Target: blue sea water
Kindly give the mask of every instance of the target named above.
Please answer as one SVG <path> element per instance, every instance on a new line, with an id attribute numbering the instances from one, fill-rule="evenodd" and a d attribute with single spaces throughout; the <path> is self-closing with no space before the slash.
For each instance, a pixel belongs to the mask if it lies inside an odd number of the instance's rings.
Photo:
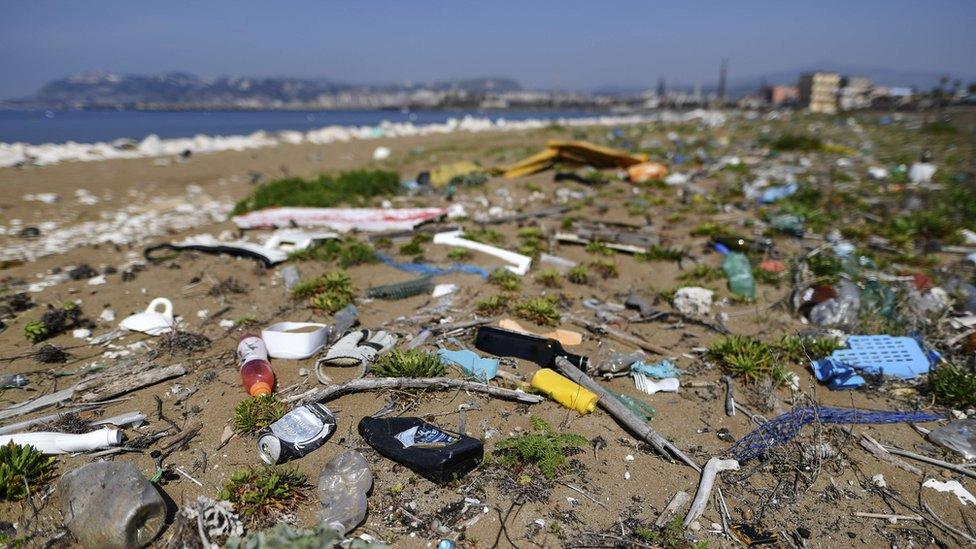
<path id="1" fill-rule="evenodd" d="M 116 110 L 28 111 L 0 110 L 0 142 L 23 142 L 32 144 L 73 142 L 86 143 L 128 138 L 139 140 L 153 133 L 163 138 L 189 137 L 196 135 L 240 135 L 262 130 L 272 132 L 282 130 L 305 131 L 331 125 L 354 126 L 374 126 L 384 121 L 420 124 L 442 123 L 450 118 L 461 118 L 468 115 L 483 118 L 514 120 L 535 119 L 575 118 L 596 116 L 604 113 L 577 111 L 511 111 L 443 110 L 407 112 L 391 110 L 270 111 L 136 111 Z"/>

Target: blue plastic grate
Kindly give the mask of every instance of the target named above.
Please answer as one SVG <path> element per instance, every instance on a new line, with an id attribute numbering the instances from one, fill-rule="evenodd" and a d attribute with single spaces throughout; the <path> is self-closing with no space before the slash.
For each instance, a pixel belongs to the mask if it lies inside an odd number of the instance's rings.
<path id="1" fill-rule="evenodd" d="M 862 335 L 848 337 L 849 349 L 836 350 L 830 357 L 834 360 L 871 373 L 910 379 L 929 372 L 930 368 L 930 361 L 915 339 L 908 337 L 895 337 L 884 335 Z"/>

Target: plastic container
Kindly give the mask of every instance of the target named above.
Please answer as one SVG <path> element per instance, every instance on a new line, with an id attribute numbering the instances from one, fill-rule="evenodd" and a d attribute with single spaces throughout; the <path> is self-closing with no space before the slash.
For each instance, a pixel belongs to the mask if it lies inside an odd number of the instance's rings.
<path id="1" fill-rule="evenodd" d="M 323 505 L 318 517 L 320 522 L 344 535 L 357 527 L 365 518 L 367 511 L 367 495 L 372 486 L 373 477 L 365 458 L 357 451 L 351 450 L 340 454 L 334 458 L 325 466 L 318 479 L 317 494 Z"/>
<path id="2" fill-rule="evenodd" d="M 155 539 L 165 524 L 166 516 L 166 504 L 154 486 L 128 461 L 90 463 L 63 475 L 58 483 L 58 491 L 64 523 L 83 547 L 95 547 L 109 549 L 143 548 Z"/>
<path id="3" fill-rule="evenodd" d="M 483 457 L 484 447 L 481 441 L 465 435 L 441 429 L 418 418 L 405 417 L 389 418 L 364 417 L 359 423 L 358 430 L 364 441 L 382 455 L 407 467 L 425 478 L 439 484 L 443 484 L 462 477 L 476 467 Z"/>
<path id="4" fill-rule="evenodd" d="M 582 414 L 592 412 L 596 407 L 598 399 L 597 395 L 587 389 L 564 377 L 551 369 L 544 368 L 537 371 L 531 381 L 531 387 L 543 392 L 561 404 Z"/>
<path id="5" fill-rule="evenodd" d="M 252 396 L 266 395 L 271 394 L 275 381 L 275 376 L 268 359 L 268 352 L 264 342 L 259 336 L 252 334 L 246 334 L 239 341 L 237 353 L 243 385 L 248 394 Z"/>
<path id="6" fill-rule="evenodd" d="M 265 344 L 269 356 L 274 358 L 293 359 L 305 359 L 317 353 L 326 343 L 330 331 L 325 324 L 302 322 L 282 322 L 271 325 L 261 331 L 261 337 Z"/>
<path id="7" fill-rule="evenodd" d="M 723 270 L 727 278 L 730 291 L 735 294 L 750 299 L 755 299 L 755 282 L 753 277 L 749 260 L 743 253 L 733 252 L 725 256 L 723 263 Z"/>
<path id="8" fill-rule="evenodd" d="M 0 446 L 12 442 L 18 445 L 29 445 L 45 454 L 61 454 L 88 451 L 109 446 L 120 444 L 123 439 L 118 429 L 108 427 L 83 434 L 78 434 L 55 432 L 39 432 L 21 433 L 0 436 Z"/>

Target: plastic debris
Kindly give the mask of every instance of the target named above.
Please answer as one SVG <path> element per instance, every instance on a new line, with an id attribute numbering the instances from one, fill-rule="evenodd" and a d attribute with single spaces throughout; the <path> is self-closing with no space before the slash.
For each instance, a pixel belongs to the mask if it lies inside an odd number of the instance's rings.
<path id="1" fill-rule="evenodd" d="M 318 514 L 319 521 L 343 535 L 347 534 L 361 524 L 365 518 L 368 506 L 367 495 L 372 488 L 373 476 L 365 459 L 360 453 L 354 450 L 349 450 L 338 455 L 325 466 L 318 479 L 317 494 L 322 504 L 322 508 Z"/>
<path id="2" fill-rule="evenodd" d="M 484 448 L 481 441 L 462 434 L 444 430 L 417 418 L 406 417 L 386 418 L 363 417 L 359 422 L 358 430 L 364 441 L 385 457 L 404 465 L 425 478 L 439 484 L 450 482 L 460 478 L 474 469 L 483 458 Z"/>
<path id="3" fill-rule="evenodd" d="M 454 365 L 458 366 L 468 374 L 481 381 L 487 381 L 495 378 L 498 372 L 500 362 L 496 359 L 482 357 L 467 349 L 457 350 L 439 349 L 438 354 L 444 364 Z"/>
<path id="4" fill-rule="evenodd" d="M 444 232 L 435 234 L 433 238 L 433 243 L 470 249 L 497 257 L 510 264 L 505 266 L 506 269 L 520 276 L 526 275 L 532 263 L 532 258 L 524 255 L 506 250 L 486 244 L 462 238 L 463 231 L 459 230 L 454 231 Z"/>
<path id="5" fill-rule="evenodd" d="M 674 364 L 668 360 L 664 360 L 651 364 L 647 364 L 643 362 L 636 362 L 630 365 L 630 372 L 641 374 L 656 379 L 675 378 L 679 376 L 680 372 Z"/>
<path id="6" fill-rule="evenodd" d="M 568 379 L 553 370 L 546 368 L 542 368 L 535 373 L 531 381 L 531 387 L 547 395 L 561 404 L 582 414 L 586 414 L 595 410 L 598 398 L 596 394 Z"/>
<path id="7" fill-rule="evenodd" d="M 131 315 L 120 322 L 119 327 L 125 330 L 141 332 L 155 336 L 170 332 L 175 322 L 173 315 L 173 306 L 171 301 L 166 298 L 159 297 L 152 300 L 144 312 Z M 158 310 L 162 306 L 162 313 Z"/>
<path id="8" fill-rule="evenodd" d="M 425 276 L 421 278 L 372 287 L 366 290 L 366 297 L 376 299 L 395 300 L 404 299 L 418 295 L 430 293 L 434 286 L 433 282 L 429 276 Z"/>
<path id="9" fill-rule="evenodd" d="M 928 439 L 942 446 L 958 453 L 968 460 L 976 459 L 976 419 L 961 419 L 952 421 L 946 425 L 930 431 L 927 435 Z"/>
<path id="10" fill-rule="evenodd" d="M 674 293 L 673 303 L 674 307 L 683 314 L 690 315 L 707 316 L 711 311 L 711 307 L 714 291 L 700 287 L 684 287 L 679 289 Z"/>
<path id="11" fill-rule="evenodd" d="M 824 424 L 881 424 L 934 421 L 942 418 L 940 415 L 922 412 L 905 412 L 865 410 L 831 407 L 797 407 L 764 423 L 734 444 L 729 453 L 741 463 L 760 456 L 770 449 L 790 441 L 807 425 L 817 421 Z"/>
<path id="12" fill-rule="evenodd" d="M 323 226 L 344 233 L 354 230 L 369 232 L 381 232 L 410 230 L 422 223 L 428 222 L 446 215 L 446 208 L 404 208 L 400 209 L 390 208 L 386 209 L 372 208 L 318 208 L 288 207 L 264 209 L 233 217 L 232 221 L 241 229 L 249 229 L 279 227 L 308 227 Z"/>
<path id="13" fill-rule="evenodd" d="M 848 337 L 849 348 L 834 351 L 831 356 L 811 362 L 811 368 L 817 380 L 834 390 L 855 388 L 864 384 L 866 380 L 855 372 L 866 372 L 872 375 L 890 376 L 900 379 L 912 379 L 929 372 L 931 365 L 929 358 L 923 351 L 915 339 L 908 337 L 893 337 L 885 335 L 862 335 Z"/>
<path id="14" fill-rule="evenodd" d="M 955 480 L 950 480 L 945 482 L 934 479 L 928 479 L 921 485 L 941 492 L 952 492 L 965 507 L 970 503 L 976 504 L 976 497 L 960 483 Z"/>
<path id="15" fill-rule="evenodd" d="M 58 483 L 61 511 L 67 527 L 83 546 L 113 549 L 141 548 L 156 538 L 166 522 L 166 504 L 156 489 L 131 463 L 118 461 L 90 463 L 63 475 Z"/>

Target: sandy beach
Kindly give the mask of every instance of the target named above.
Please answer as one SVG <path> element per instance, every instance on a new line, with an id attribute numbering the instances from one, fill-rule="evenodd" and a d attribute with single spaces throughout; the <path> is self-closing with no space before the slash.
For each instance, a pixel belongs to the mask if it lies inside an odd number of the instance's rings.
<path id="1" fill-rule="evenodd" d="M 233 470 L 260 464 L 253 437 L 236 437 L 218 450 L 220 438 L 243 394 L 233 352 L 244 327 L 222 328 L 220 321 L 253 318 L 255 330 L 279 321 L 332 321 L 286 293 L 280 274 L 284 265 L 295 264 L 304 279 L 338 269 L 337 265 L 305 260 L 265 269 L 252 260 L 185 252 L 155 264 L 142 259 L 145 246 L 200 234 L 238 234 L 226 213 L 262 181 L 362 168 L 393 169 L 404 181 L 438 165 L 467 159 L 487 167 L 511 163 L 541 149 L 549 139 L 606 139 L 610 126 L 572 128 L 554 125 L 542 129 L 370 139 L 346 142 L 285 144 L 252 150 L 194 154 L 183 162 L 171 156 L 0 168 L 0 287 L 8 294 L 26 291 L 36 306 L 5 318 L 0 338 L 2 373 L 25 373 L 29 386 L 2 392 L 0 407 L 68 387 L 82 376 L 55 377 L 51 374 L 96 365 L 150 359 L 156 367 L 183 364 L 187 374 L 131 393 L 99 410 L 104 417 L 137 410 L 149 416 L 147 426 L 124 430 L 128 440 L 166 426 L 158 411 L 184 429 L 203 425 L 197 437 L 167 458 L 168 472 L 160 486 L 175 508 L 202 496 L 214 497 Z M 457 430 L 459 406 L 466 405 L 466 433 L 483 440 L 488 454 L 498 439 L 530 430 L 530 415 L 595 442 L 569 457 L 571 465 L 546 496 L 519 501 L 484 468 L 446 486 L 435 485 L 369 449 L 355 429 L 359 419 L 380 410 L 392 395 L 366 393 L 343 396 L 327 403 L 337 418 L 337 432 L 323 447 L 292 463 L 314 482 L 325 464 L 343 450 L 358 449 L 367 457 L 375 480 L 366 521 L 356 532 L 401 547 L 433 547 L 440 538 L 433 521 L 452 529 L 479 513 L 485 515 L 462 534 L 460 546 L 571 546 L 629 539 L 641 524 L 653 523 L 677 490 L 694 493 L 700 477 L 692 468 L 660 458 L 601 410 L 582 416 L 550 400 L 529 406 L 462 392 L 399 394 L 399 412 Z M 716 290 L 713 314 L 721 314 L 729 331 L 771 341 L 812 328 L 786 307 L 790 285 L 760 284 L 753 304 L 731 300 L 723 279 L 693 284 L 678 278 L 699 263 L 720 269 L 720 258 L 706 250 L 709 237 L 690 234 L 704 222 L 717 222 L 749 233 L 755 212 L 726 206 L 716 196 L 740 181 L 733 171 L 704 171 L 689 161 L 675 170 L 696 175 L 691 186 L 637 185 L 615 179 L 601 187 L 554 181 L 552 170 L 512 180 L 493 177 L 482 187 L 461 188 L 454 198 L 471 216 L 497 206 L 506 213 L 531 212 L 571 201 L 573 217 L 651 226 L 663 246 L 686 250 L 684 262 L 641 261 L 621 252 L 611 257 L 620 276 L 549 288 L 534 278 L 540 266 L 521 279 L 520 297 L 557 296 L 565 314 L 591 315 L 581 302 L 589 298 L 620 303 L 635 290 L 668 312 L 671 304 L 656 295 L 684 285 L 704 285 Z M 920 479 L 855 447 L 844 447 L 842 459 L 826 460 L 811 483 L 800 482 L 788 502 L 776 483 L 784 481 L 751 461 L 739 483 L 724 490 L 729 512 L 736 521 L 759 516 L 764 527 L 783 536 L 799 527 L 808 530 L 810 547 L 901 546 L 913 535 L 851 516 L 855 511 L 893 512 L 881 495 L 865 488 L 881 472 L 892 491 L 915 495 Z M 727 437 L 738 440 L 756 426 L 745 413 L 725 416 L 722 371 L 703 360 L 700 351 L 723 337 L 704 326 L 669 316 L 665 320 L 629 323 L 625 330 L 666 350 L 682 372 L 680 392 L 639 395 L 627 376 L 601 383 L 620 392 L 641 396 L 657 410 L 650 426 L 701 463 L 730 449 Z M 160 351 L 158 338 L 131 333 L 105 346 L 94 346 L 67 333 L 48 340 L 71 355 L 66 364 L 41 364 L 30 355 L 37 349 L 24 338 L 24 326 L 50 306 L 76 300 L 97 337 L 159 296 L 171 298 L 182 329 L 211 339 L 208 349 L 190 353 Z M 636 143 L 667 144 L 670 131 L 708 150 L 713 159 L 733 154 L 754 168 L 767 160 L 755 140 L 763 125 L 817 127 L 819 120 L 749 120 L 735 116 L 716 129 L 696 122 L 623 125 L 624 136 Z M 746 407 L 770 418 L 810 399 L 820 404 L 882 410 L 911 410 L 921 401 L 891 389 L 835 393 L 818 384 L 806 367 L 791 367 L 799 380 L 798 390 L 764 390 L 757 384 L 736 383 L 737 397 Z M 364 300 L 365 289 L 411 276 L 379 263 L 347 268 L 357 292 L 361 326 L 397 331 L 407 340 L 420 332 L 436 300 L 424 295 L 398 301 Z M 436 280 L 459 285 L 442 318 L 452 322 L 473 319 L 474 303 L 499 291 L 476 275 L 452 274 Z M 0 521 L 30 523 L 33 530 L 53 537 L 62 526 L 55 495 L 40 499 L 37 516 L 27 503 L 0 503 Z M 312 359 L 298 361 L 272 360 L 279 388 L 295 394 L 318 386 Z M 856 426 L 884 443 L 910 449 L 923 441 L 909 424 Z M 537 226 L 549 237 L 560 228 L 564 217 L 548 217 L 492 226 L 503 235 L 503 247 L 516 248 L 520 226 Z M 730 543 L 709 530 L 722 520 L 712 501 L 693 535 L 717 548 Z M 591 356 L 632 347 L 588 334 L 574 352 Z M 595 258 L 584 247 L 548 240 L 548 252 L 585 265 Z M 784 259 L 817 245 L 816 241 L 777 236 L 776 248 Z M 946 493 L 928 499 L 943 516 L 960 527 L 958 502 Z M 836 169 L 833 157 L 815 156 L 804 178 L 823 181 Z M 392 206 L 450 206 L 444 196 L 391 197 Z M 156 469 L 150 450 L 110 457 L 131 462 L 147 477 Z M 83 263 L 104 275 L 104 284 L 58 277 Z M 431 264 L 450 265 L 449 247 L 425 244 L 423 256 Z M 314 497 L 291 518 L 300 526 L 313 526 L 318 505 Z M 835 431 L 809 427 L 805 441 L 842 441 Z M 59 456 L 57 472 L 62 474 L 94 458 Z M 477 253 L 468 262 L 491 270 L 501 263 Z M 512 371 L 530 378 L 537 366 L 517 360 Z M 329 370 L 336 383 L 355 377 L 356 369 Z M 230 277 L 244 289 L 240 294 L 218 289 Z M 382 145 L 392 152 L 387 160 L 373 161 L 373 151 Z M 163 548 L 174 533 L 171 526 L 152 545 Z M 831 127 L 828 132 L 860 142 L 843 128 Z M 406 238 L 398 238 L 387 252 L 403 261 L 397 250 Z M 477 227 L 469 219 L 439 225 Z M 98 320 L 105 309 L 114 312 L 115 321 Z M 33 239 L 22 236 L 31 226 L 41 233 Z M 461 514 L 465 499 L 478 500 Z M 582 330 L 564 321 L 559 327 Z"/>

